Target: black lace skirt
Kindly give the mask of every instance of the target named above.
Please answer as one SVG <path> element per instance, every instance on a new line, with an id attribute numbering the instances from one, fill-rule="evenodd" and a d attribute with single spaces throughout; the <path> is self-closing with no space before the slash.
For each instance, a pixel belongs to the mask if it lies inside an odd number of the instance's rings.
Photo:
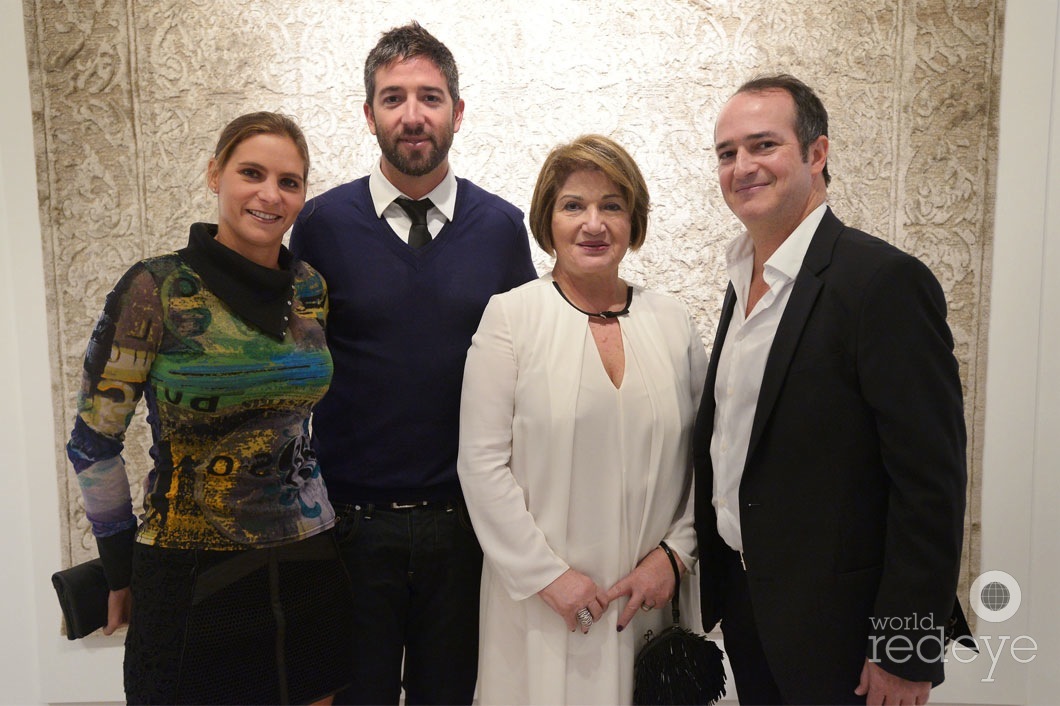
<path id="1" fill-rule="evenodd" d="M 345 686 L 352 662 L 350 617 L 353 606 L 349 580 L 337 551 L 332 531 L 277 548 L 234 551 L 174 550 L 136 544 L 132 580 L 133 605 L 125 652 L 125 692 L 129 704 L 305 704 L 323 698 Z"/>

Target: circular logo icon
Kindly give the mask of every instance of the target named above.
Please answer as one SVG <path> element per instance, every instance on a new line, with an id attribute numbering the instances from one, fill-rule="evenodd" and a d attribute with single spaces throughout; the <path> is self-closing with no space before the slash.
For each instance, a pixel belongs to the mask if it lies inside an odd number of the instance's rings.
<path id="1" fill-rule="evenodd" d="M 972 584 L 970 590 L 970 605 L 978 617 L 989 622 L 1002 622 L 1012 617 L 1019 609 L 1022 597 L 1019 585 L 1013 577 L 1004 571 L 992 570 L 981 574 Z"/>

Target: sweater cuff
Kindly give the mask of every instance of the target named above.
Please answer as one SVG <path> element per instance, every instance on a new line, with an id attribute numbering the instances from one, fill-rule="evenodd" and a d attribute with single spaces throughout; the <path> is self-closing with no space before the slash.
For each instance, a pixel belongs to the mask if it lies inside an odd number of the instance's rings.
<path id="1" fill-rule="evenodd" d="M 106 537 L 97 537 L 96 541 L 109 589 L 115 591 L 128 587 L 131 581 L 132 559 L 136 528 L 135 527 Z"/>

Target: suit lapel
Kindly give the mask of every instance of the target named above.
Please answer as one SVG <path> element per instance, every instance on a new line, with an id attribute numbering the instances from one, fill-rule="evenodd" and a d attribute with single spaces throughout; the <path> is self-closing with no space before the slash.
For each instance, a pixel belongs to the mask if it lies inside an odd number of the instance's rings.
<path id="1" fill-rule="evenodd" d="M 700 415 L 709 414 L 709 421 L 713 424 L 713 415 L 716 404 L 714 391 L 718 369 L 720 355 L 734 312 L 736 297 L 733 284 L 729 282 L 723 301 L 721 316 L 711 352 L 705 384 L 703 392 Z"/>
<path id="2" fill-rule="evenodd" d="M 747 452 L 747 463 L 751 460 L 782 388 L 792 359 L 797 348 L 807 321 L 815 305 L 823 283 L 819 276 L 829 265 L 835 243 L 844 226 L 828 208 L 814 235 L 793 286 L 792 292 L 778 327 L 765 367 Z"/>

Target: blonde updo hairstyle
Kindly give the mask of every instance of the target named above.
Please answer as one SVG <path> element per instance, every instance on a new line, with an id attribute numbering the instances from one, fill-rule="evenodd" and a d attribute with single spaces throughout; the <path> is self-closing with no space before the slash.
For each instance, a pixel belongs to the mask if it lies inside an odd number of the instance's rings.
<path id="1" fill-rule="evenodd" d="M 293 119 L 285 115 L 273 112 L 261 111 L 241 115 L 226 125 L 219 137 L 211 163 L 212 168 L 215 173 L 222 171 L 238 145 L 250 137 L 261 134 L 277 135 L 291 139 L 304 163 L 303 180 L 307 182 L 310 165 L 309 149 L 303 132 Z"/>

